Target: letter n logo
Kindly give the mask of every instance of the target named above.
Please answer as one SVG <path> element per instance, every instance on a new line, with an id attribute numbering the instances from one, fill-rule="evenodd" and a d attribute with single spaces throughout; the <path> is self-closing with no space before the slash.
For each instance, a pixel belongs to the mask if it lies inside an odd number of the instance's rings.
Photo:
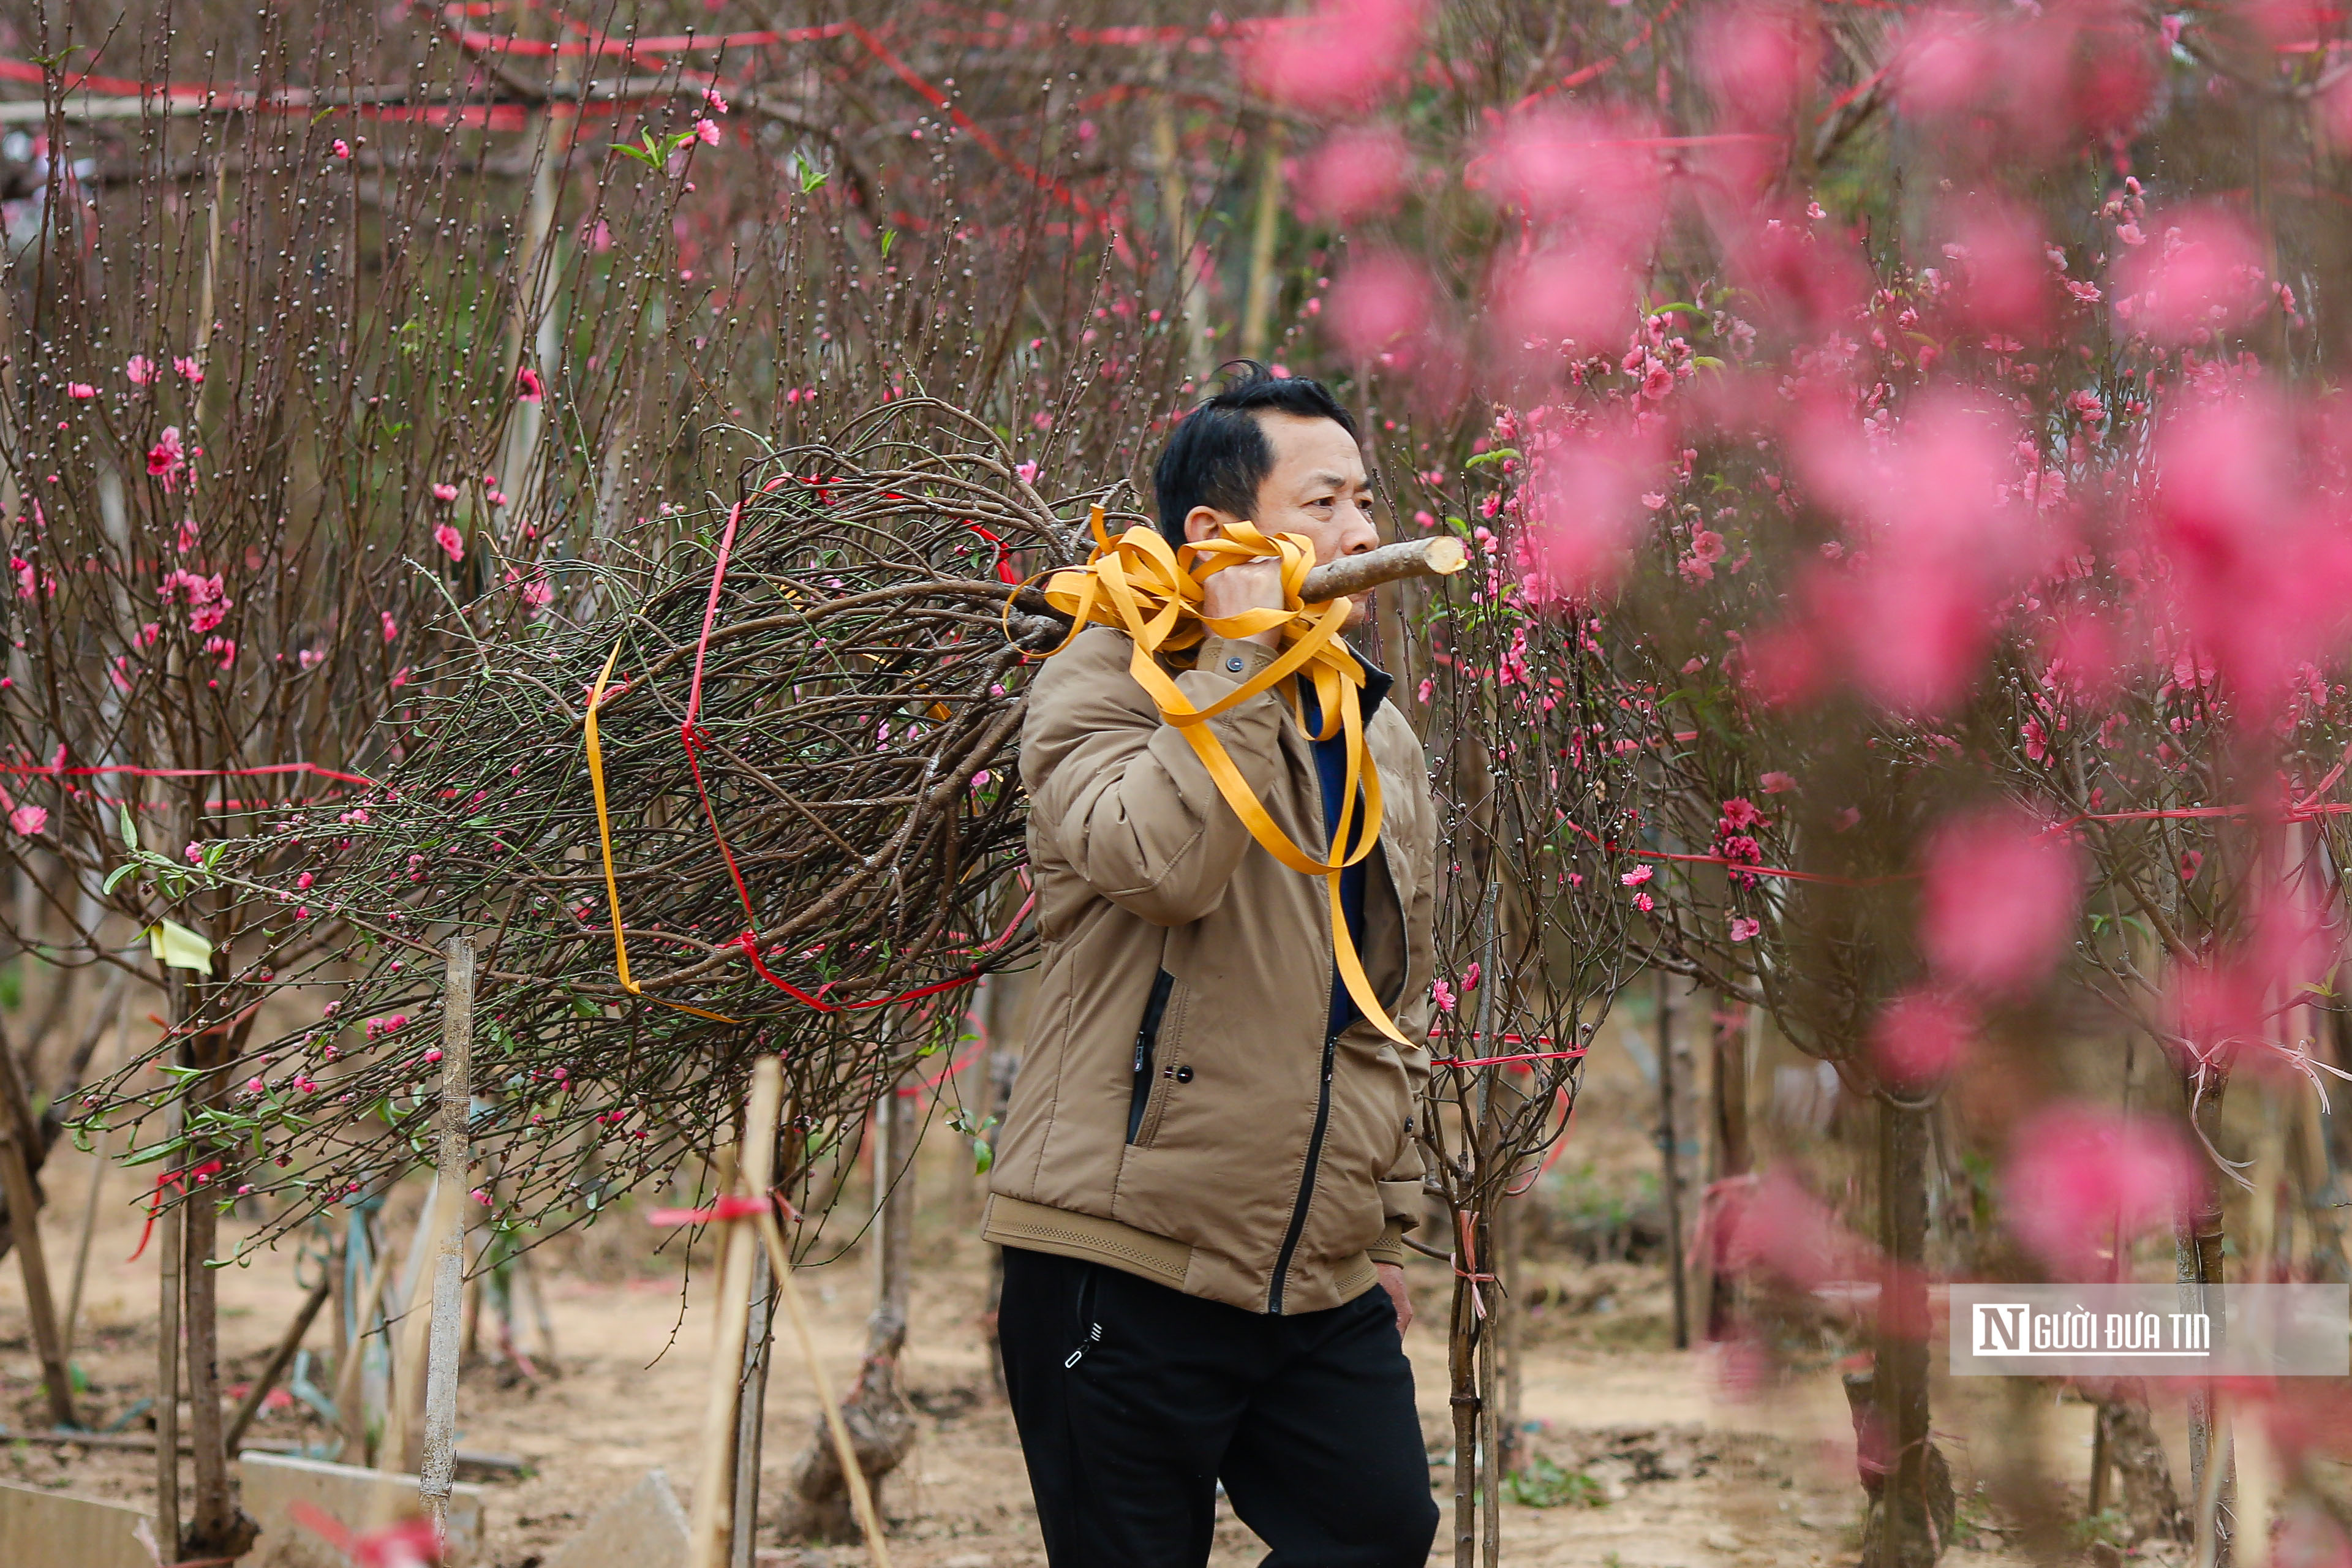
<path id="1" fill-rule="evenodd" d="M 1973 1308 L 1973 1353 L 1982 1355 L 2022 1352 L 2025 1349 L 2028 1305 L 2021 1303 L 1976 1303 Z"/>

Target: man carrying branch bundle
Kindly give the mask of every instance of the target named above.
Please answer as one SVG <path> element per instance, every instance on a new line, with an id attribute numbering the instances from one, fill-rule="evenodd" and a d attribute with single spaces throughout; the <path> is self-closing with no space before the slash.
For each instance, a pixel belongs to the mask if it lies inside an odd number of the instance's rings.
<path id="1" fill-rule="evenodd" d="M 1390 678 L 1314 629 L 1327 611 L 1286 605 L 1283 565 L 1265 541 L 1296 533 L 1326 563 L 1375 547 L 1370 486 L 1352 419 L 1324 387 L 1242 361 L 1243 374 L 1182 420 L 1154 470 L 1160 527 L 1169 543 L 1228 551 L 1199 557 L 1199 641 L 1143 666 L 1129 634 L 1089 626 L 1037 672 L 1021 745 L 1044 945 L 1024 1063 L 1002 1136 L 984 1233 L 1007 1249 L 1000 1331 L 1005 1372 L 1050 1560 L 1057 1568 L 1175 1568 L 1207 1562 L 1220 1480 L 1242 1519 L 1271 1546 L 1268 1565 L 1381 1568 L 1424 1563 L 1438 1520 L 1402 1334 L 1411 1319 L 1401 1236 L 1422 1209 L 1417 1094 L 1425 1077 L 1436 826 L 1421 742 L 1390 698 Z"/>

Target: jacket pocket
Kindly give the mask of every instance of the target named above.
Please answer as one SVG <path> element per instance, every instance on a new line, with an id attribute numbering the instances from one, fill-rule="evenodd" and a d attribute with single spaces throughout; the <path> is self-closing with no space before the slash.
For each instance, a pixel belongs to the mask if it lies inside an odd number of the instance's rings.
<path id="1" fill-rule="evenodd" d="M 1155 976 L 1137 1033 L 1132 1063 L 1132 1077 L 1126 1140 L 1130 1145 L 1138 1142 L 1155 1082 L 1154 1066 L 1160 1032 L 1175 979 L 1170 973 L 1161 968 Z"/>

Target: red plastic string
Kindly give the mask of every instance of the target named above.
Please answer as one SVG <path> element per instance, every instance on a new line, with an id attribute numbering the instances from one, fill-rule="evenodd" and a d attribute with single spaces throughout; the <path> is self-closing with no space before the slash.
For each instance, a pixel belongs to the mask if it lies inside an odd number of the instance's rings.
<path id="1" fill-rule="evenodd" d="M 361 1536 L 322 1509 L 299 1499 L 289 1507 L 289 1517 L 332 1545 L 362 1568 L 393 1568 L 396 1564 L 435 1562 L 440 1556 L 432 1524 L 423 1518 L 404 1520 Z M 192 1564 L 179 1564 L 173 1568 L 198 1568 Z"/>
<path id="2" fill-rule="evenodd" d="M 168 1186 L 185 1195 L 191 1177 L 198 1181 L 217 1173 L 225 1169 L 224 1162 L 216 1158 L 196 1167 L 192 1171 L 165 1171 L 158 1175 L 137 1247 L 126 1261 L 135 1262 L 143 1253 L 149 1242 L 162 1206 L 164 1190 Z"/>
<path id="3" fill-rule="evenodd" d="M 975 521 L 966 521 L 967 528 L 994 546 L 995 554 L 992 568 L 1000 581 L 1017 587 L 1023 581 L 1013 571 L 1007 561 L 1008 548 L 999 535 Z"/>
<path id="4" fill-rule="evenodd" d="M 986 1042 L 976 1037 L 964 1053 L 950 1065 L 919 1084 L 901 1086 L 895 1092 L 902 1097 L 915 1097 L 925 1093 L 963 1072 L 980 1055 Z"/>
<path id="5" fill-rule="evenodd" d="M 798 1218 L 797 1211 L 776 1192 L 763 1196 L 721 1195 L 713 1205 L 706 1208 L 673 1208 L 654 1210 L 646 1216 L 649 1224 L 658 1226 L 700 1226 L 719 1222 L 755 1218 L 778 1209 L 787 1220 Z"/>
<path id="6" fill-rule="evenodd" d="M 740 932 L 735 940 L 756 973 L 772 985 L 813 1010 L 827 1013 L 854 1011 L 899 1005 L 976 983 L 982 972 L 976 966 L 965 973 L 892 995 L 844 1004 L 828 1003 L 822 994 L 831 983 L 811 993 L 772 973 L 763 963 L 756 930 L 758 916 L 745 880 L 719 825 L 698 765 L 698 752 L 710 742 L 697 725 L 709 646 L 744 502 L 739 501 L 730 510 L 716 552 L 711 586 L 698 638 L 688 702 L 679 735 L 706 818 L 752 929 Z M 1003 944 L 1034 904 L 1034 896 L 1004 931 L 980 951 L 985 953 Z M 786 482 L 781 476 L 762 487 L 762 494 Z"/>

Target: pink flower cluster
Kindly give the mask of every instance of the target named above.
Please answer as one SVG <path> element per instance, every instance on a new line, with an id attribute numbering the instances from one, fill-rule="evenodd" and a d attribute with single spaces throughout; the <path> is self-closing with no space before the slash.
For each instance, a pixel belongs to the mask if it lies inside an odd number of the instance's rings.
<path id="1" fill-rule="evenodd" d="M 181 567 L 165 575 L 159 590 L 160 596 L 166 604 L 184 599 L 189 609 L 188 628 L 193 635 L 205 636 L 220 626 L 234 601 L 226 595 L 222 575 L 215 574 L 206 578 Z"/>

